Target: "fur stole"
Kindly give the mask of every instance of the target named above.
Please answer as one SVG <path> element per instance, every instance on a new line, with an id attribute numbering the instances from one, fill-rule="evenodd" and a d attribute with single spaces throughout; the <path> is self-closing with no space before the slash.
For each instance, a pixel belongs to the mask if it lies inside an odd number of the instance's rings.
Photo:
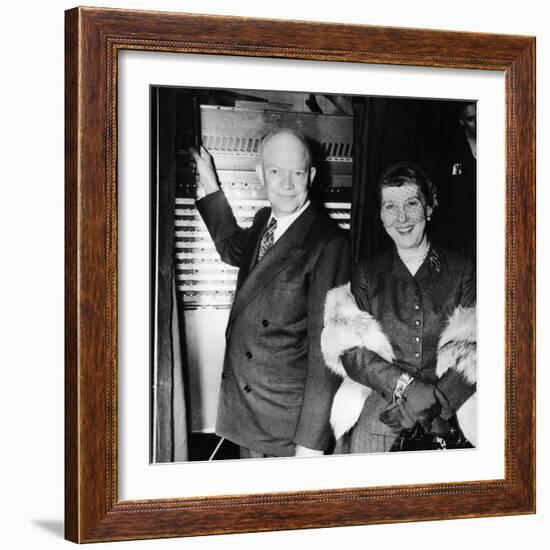
<path id="1" fill-rule="evenodd" d="M 328 368 L 341 377 L 342 382 L 334 397 L 330 421 L 337 440 L 355 425 L 360 415 L 371 389 L 350 379 L 347 375 L 340 360 L 340 355 L 347 349 L 359 346 L 367 347 L 389 362 L 393 362 L 394 356 L 390 341 L 372 315 L 359 309 L 352 294 L 349 283 L 331 290 L 327 295 L 324 316 L 324 328 L 321 335 L 321 348 Z M 439 377 L 450 368 L 456 369 L 464 375 L 468 381 L 475 384 L 476 362 L 476 327 L 475 308 L 456 308 L 441 336 L 438 348 L 437 373 Z M 475 394 L 459 409 L 465 413 L 458 416 L 461 427 L 463 418 L 465 426 L 476 425 Z M 467 438 L 474 443 L 476 430 L 467 430 L 463 429 Z M 474 404 L 473 410 L 470 401 Z"/>
<path id="2" fill-rule="evenodd" d="M 370 314 L 359 309 L 352 294 L 349 283 L 329 291 L 326 298 L 324 318 L 324 328 L 321 335 L 321 348 L 328 368 L 344 379 L 334 397 L 330 419 L 335 438 L 339 438 L 354 426 L 360 415 L 366 399 L 372 390 L 348 377 L 340 360 L 340 356 L 345 350 L 353 347 L 362 346 L 374 351 L 384 359 L 391 362 L 395 358 L 389 340 L 382 330 L 379 324 Z"/>
<path id="3" fill-rule="evenodd" d="M 436 374 L 439 378 L 446 372 L 451 369 L 462 375 L 467 382 L 473 385 L 477 383 L 477 328 L 476 309 L 458 307 L 450 318 L 440 338 L 438 346 Z M 472 444 L 477 445 L 477 396 L 475 392 L 457 411 L 457 417 L 461 428 L 465 436 Z"/>

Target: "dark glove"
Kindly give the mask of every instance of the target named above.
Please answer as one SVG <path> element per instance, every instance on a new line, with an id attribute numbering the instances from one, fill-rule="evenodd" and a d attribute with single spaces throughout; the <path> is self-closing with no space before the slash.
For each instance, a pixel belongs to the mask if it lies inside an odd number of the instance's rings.
<path id="1" fill-rule="evenodd" d="M 476 383 L 470 381 L 461 373 L 450 367 L 441 377 L 437 384 L 438 388 L 442 392 L 446 399 L 448 406 L 443 408 L 441 415 L 444 419 L 448 419 L 476 392 Z"/>
<path id="2" fill-rule="evenodd" d="M 442 409 L 442 403 L 446 404 L 446 399 L 436 386 L 426 383 L 419 379 L 414 379 L 404 390 L 403 397 L 390 405 L 382 412 L 379 418 L 381 422 L 387 425 L 393 430 L 397 432 L 402 430 L 412 428 L 418 421 L 426 432 L 430 432 L 431 428 L 432 420 L 438 416 Z"/>
<path id="3" fill-rule="evenodd" d="M 385 360 L 376 353 L 365 347 L 354 347 L 345 351 L 340 357 L 343 366 L 346 372 L 351 379 L 376 391 L 382 395 L 387 401 L 391 400 L 397 381 L 403 373 L 402 369 Z"/>

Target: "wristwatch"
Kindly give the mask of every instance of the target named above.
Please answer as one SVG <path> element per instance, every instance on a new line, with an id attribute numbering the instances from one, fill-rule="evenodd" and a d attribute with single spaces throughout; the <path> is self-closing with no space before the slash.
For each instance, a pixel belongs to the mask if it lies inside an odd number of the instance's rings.
<path id="1" fill-rule="evenodd" d="M 403 395 L 406 388 L 414 379 L 412 376 L 405 372 L 403 372 L 397 381 L 396 384 L 393 395 L 394 402 L 403 398 Z"/>

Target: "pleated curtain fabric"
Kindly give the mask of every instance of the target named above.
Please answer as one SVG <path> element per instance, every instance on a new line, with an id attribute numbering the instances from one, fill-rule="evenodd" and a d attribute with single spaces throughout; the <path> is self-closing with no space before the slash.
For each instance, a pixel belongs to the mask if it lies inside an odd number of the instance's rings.
<path id="1" fill-rule="evenodd" d="M 152 113 L 156 116 L 154 128 L 153 143 L 158 149 L 158 174 L 155 170 L 151 175 L 155 186 L 153 193 L 154 240 L 152 257 L 156 259 L 153 276 L 155 280 L 156 321 L 155 334 L 157 355 L 154 391 L 154 436 L 153 461 L 159 463 L 187 460 L 188 453 L 187 446 L 188 441 L 183 364 L 185 356 L 184 342 L 181 337 L 175 283 L 174 256 L 174 232 L 176 181 L 176 95 L 174 89 L 158 88 L 154 92 Z"/>

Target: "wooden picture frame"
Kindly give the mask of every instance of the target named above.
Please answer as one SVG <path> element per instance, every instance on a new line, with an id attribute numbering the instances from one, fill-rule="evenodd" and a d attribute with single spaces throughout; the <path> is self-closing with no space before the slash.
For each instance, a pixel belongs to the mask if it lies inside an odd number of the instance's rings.
<path id="1" fill-rule="evenodd" d="M 535 513 L 535 39 L 531 37 L 257 19 L 86 8 L 76 8 L 66 12 L 66 161 L 65 170 L 66 192 L 66 388 L 65 392 L 66 482 L 65 510 L 66 538 L 76 543 L 367 524 Z M 117 387 L 117 53 L 122 50 L 135 50 L 246 56 L 499 71 L 504 73 L 506 93 L 506 347 L 505 478 L 467 482 L 308 491 L 283 493 L 130 501 L 119 501 L 117 485 Z"/>

